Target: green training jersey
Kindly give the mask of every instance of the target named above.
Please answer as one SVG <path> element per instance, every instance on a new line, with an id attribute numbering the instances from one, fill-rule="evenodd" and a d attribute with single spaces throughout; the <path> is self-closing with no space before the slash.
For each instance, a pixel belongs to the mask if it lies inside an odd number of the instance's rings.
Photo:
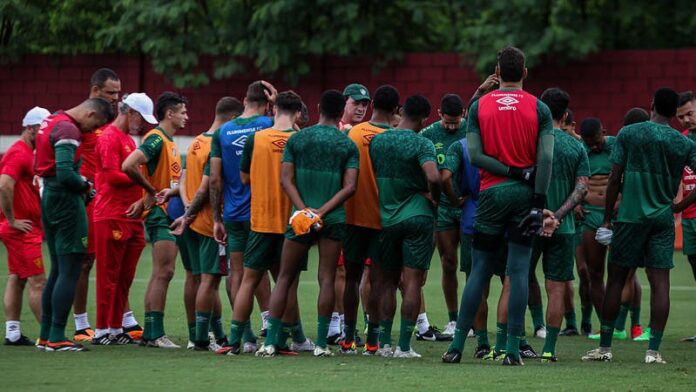
<path id="1" fill-rule="evenodd" d="M 590 176 L 601 175 L 607 175 L 611 172 L 612 164 L 609 159 L 616 141 L 616 138 L 612 136 L 607 136 L 600 152 L 592 152 L 583 142 L 582 145 L 584 146 L 588 156 L 590 169 Z"/>
<path id="2" fill-rule="evenodd" d="M 382 227 L 388 227 L 394 225 L 414 216 L 425 216 L 434 217 L 432 204 L 423 194 L 429 191 L 428 184 L 422 169 L 422 165 L 429 161 L 436 162 L 435 149 L 432 142 L 419 136 L 411 130 L 396 130 L 392 129 L 375 136 L 370 144 L 369 150 L 375 174 L 378 191 Z"/>
<path id="3" fill-rule="evenodd" d="M 623 127 L 618 135 L 610 158 L 611 162 L 624 167 L 622 195 L 617 218 L 617 222 L 641 223 L 658 216 L 671 208 L 672 203 L 677 194 L 685 166 L 696 167 L 696 144 L 668 125 L 648 121 Z"/>
<path id="4" fill-rule="evenodd" d="M 590 171 L 588 157 L 582 143 L 572 137 L 559 129 L 554 129 L 554 136 L 555 140 L 551 182 L 547 194 L 547 207 L 549 210 L 556 211 L 560 208 L 574 190 L 577 177 L 589 177 Z M 570 211 L 565 217 L 555 232 L 559 234 L 573 234 L 575 231 L 575 220 L 573 211 Z"/>
<path id="5" fill-rule="evenodd" d="M 342 187 L 343 176 L 346 169 L 359 169 L 359 152 L 354 143 L 343 133 L 334 127 L 322 125 L 315 125 L 294 133 L 287 141 L 281 162 L 294 164 L 295 174 L 295 184 L 302 199 L 306 206 L 317 209 L 323 205 L 335 195 Z M 325 225 L 345 222 L 345 206 L 341 205 L 321 218 Z"/>
<path id="6" fill-rule="evenodd" d="M 460 126 L 456 131 L 450 132 L 442 126 L 441 121 L 436 122 L 423 129 L 419 134 L 432 142 L 435 148 L 436 156 L 436 162 L 439 170 L 445 169 L 447 151 L 451 145 L 459 141 L 466 136 L 466 120 L 462 119 Z M 449 200 L 443 192 L 440 197 L 440 207 L 453 208 Z M 455 191 L 458 189 L 455 185 Z"/>

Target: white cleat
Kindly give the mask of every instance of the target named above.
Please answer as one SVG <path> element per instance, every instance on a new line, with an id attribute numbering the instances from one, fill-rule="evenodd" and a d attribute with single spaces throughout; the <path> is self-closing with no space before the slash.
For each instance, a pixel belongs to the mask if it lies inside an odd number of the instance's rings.
<path id="1" fill-rule="evenodd" d="M 277 355 L 276 350 L 274 346 L 270 345 L 263 345 L 255 352 L 255 356 L 260 357 L 273 357 Z"/>
<path id="2" fill-rule="evenodd" d="M 456 323 L 455 321 L 451 321 L 446 324 L 444 329 L 441 334 L 441 335 L 449 337 L 453 337 L 455 332 L 456 327 Z"/>
<path id="3" fill-rule="evenodd" d="M 391 345 L 387 344 L 378 349 L 376 355 L 381 356 L 387 358 L 393 357 L 394 353 L 392 349 Z"/>
<path id="4" fill-rule="evenodd" d="M 220 346 L 214 339 L 210 341 L 209 346 L 209 351 L 214 352 L 218 351 L 217 350 L 222 348 L 222 346 Z"/>
<path id="5" fill-rule="evenodd" d="M 605 349 L 608 351 L 603 351 L 600 347 L 587 352 L 581 359 L 584 361 L 598 361 L 609 362 L 613 359 L 613 355 L 609 349 Z"/>
<path id="6" fill-rule="evenodd" d="M 165 335 L 164 335 L 150 343 L 150 347 L 155 347 L 169 349 L 176 349 L 181 348 L 181 347 L 173 342 Z"/>
<path id="7" fill-rule="evenodd" d="M 292 342 L 290 347 L 291 351 L 300 352 L 313 352 L 315 348 L 315 344 L 308 338 L 304 341 L 306 342 L 300 343 Z"/>
<path id="8" fill-rule="evenodd" d="M 646 352 L 645 359 L 645 363 L 647 364 L 651 364 L 655 363 L 658 364 L 664 364 L 668 363 L 662 359 L 660 352 L 653 350 L 647 350 Z"/>
<path id="9" fill-rule="evenodd" d="M 257 346 L 256 343 L 250 342 L 245 342 L 243 346 L 243 352 L 246 353 L 252 353 L 257 352 Z M 260 349 L 258 350 L 259 352 L 260 350 Z"/>
<path id="10" fill-rule="evenodd" d="M 467 335 L 467 338 L 473 338 L 475 337 L 475 333 L 473 329 L 474 328 L 470 329 Z"/>
<path id="11" fill-rule="evenodd" d="M 408 358 L 406 359 L 415 358 L 420 358 L 423 357 L 412 349 L 412 348 L 407 351 L 401 351 L 400 347 L 397 347 L 396 350 L 393 355 L 394 358 Z"/>
<path id="12" fill-rule="evenodd" d="M 545 326 L 543 326 L 541 327 L 535 331 L 535 337 L 543 339 L 545 339 L 547 335 L 547 331 Z"/>
<path id="13" fill-rule="evenodd" d="M 189 340 L 186 347 L 187 350 L 191 350 L 194 349 L 195 345 L 195 343 Z"/>
<path id="14" fill-rule="evenodd" d="M 316 347 L 315 347 L 313 351 L 313 355 L 316 357 L 331 357 L 335 355 L 330 351 L 329 347 L 323 348 L 318 346 Z"/>

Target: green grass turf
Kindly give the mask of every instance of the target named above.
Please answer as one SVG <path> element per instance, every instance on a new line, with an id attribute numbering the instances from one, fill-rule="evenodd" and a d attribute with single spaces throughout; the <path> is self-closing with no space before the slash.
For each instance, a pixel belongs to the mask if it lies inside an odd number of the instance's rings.
<path id="1" fill-rule="evenodd" d="M 696 333 L 696 286 L 685 258 L 677 253 L 672 278 L 671 315 L 661 350 L 668 364 L 648 366 L 642 363 L 647 344 L 621 340 L 614 345 L 614 363 L 582 363 L 579 358 L 586 350 L 596 347 L 596 343 L 582 337 L 560 337 L 558 345 L 559 363 L 549 364 L 528 360 L 523 368 L 503 368 L 499 363 L 481 362 L 471 358 L 476 345 L 474 338 L 468 340 L 462 364 L 452 366 L 441 363 L 440 356 L 447 347 L 446 343 L 415 342 L 414 347 L 424 358 L 417 360 L 354 357 L 314 358 L 309 353 L 292 358 L 288 357 L 261 359 L 248 355 L 237 357 L 216 356 L 209 353 L 136 347 L 89 347 L 93 351 L 82 353 L 38 353 L 32 348 L 0 347 L 1 389 L 5 391 L 31 390 L 107 391 L 164 390 L 170 391 L 255 390 L 297 390 L 308 391 L 376 389 L 411 390 L 503 390 L 694 390 L 696 386 L 696 343 L 681 343 L 678 339 Z M 184 272 L 179 264 L 169 292 L 165 324 L 168 334 L 178 343 L 186 345 L 187 332 L 182 299 Z M 316 250 L 312 251 L 310 271 L 303 275 L 300 287 L 301 308 L 307 334 L 313 339 L 316 331 Z M 441 272 L 436 254 L 425 291 L 430 322 L 442 326 L 447 319 L 439 283 Z M 130 297 L 139 322 L 143 320 L 142 299 L 152 263 L 148 247 L 142 257 Z M 22 328 L 24 333 L 34 339 L 38 333 L 38 326 L 25 305 Z M 644 272 L 638 273 L 643 284 L 643 324 L 647 324 L 649 315 L 649 293 Z M 90 320 L 94 324 L 94 279 L 91 279 L 89 300 Z M 6 253 L 2 246 L 0 274 L 6 276 Z M 540 352 L 543 343 L 541 339 L 529 338 L 530 343 Z M 497 299 L 501 284 L 497 281 L 492 284 L 492 297 Z M 224 319 L 227 327 L 230 317 L 229 306 L 225 304 Z M 253 320 L 256 331 L 261 324 L 256 312 Z M 494 330 L 494 319 L 491 313 L 488 327 Z M 398 315 L 393 338 L 398 339 Z M 3 278 L 0 287 L 3 291 L 7 280 Z M 528 317 L 528 334 L 532 320 Z M 75 326 L 70 320 L 69 331 Z M 593 325 L 599 327 L 596 318 Z"/>

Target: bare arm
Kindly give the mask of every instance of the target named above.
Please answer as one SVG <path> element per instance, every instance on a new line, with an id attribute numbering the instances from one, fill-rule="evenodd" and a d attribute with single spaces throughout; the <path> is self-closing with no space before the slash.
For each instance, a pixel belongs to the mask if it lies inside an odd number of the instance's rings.
<path id="1" fill-rule="evenodd" d="M 622 179 L 624 170 L 623 166 L 614 163 L 609 178 L 606 193 L 604 220 L 603 227 L 609 227 L 611 223 L 611 219 L 614 213 L 615 205 L 621 190 Z"/>
<path id="2" fill-rule="evenodd" d="M 452 179 L 452 173 L 449 169 L 444 169 L 440 171 L 443 191 L 453 206 L 459 206 L 465 198 L 460 198 L 456 193 L 453 186 Z"/>
<path id="3" fill-rule="evenodd" d="M 576 177 L 575 187 L 573 191 L 561 206 L 554 214 L 557 220 L 561 220 L 577 206 L 584 198 L 588 191 L 587 181 L 588 183 L 588 177 L 584 176 Z"/>
<path id="4" fill-rule="evenodd" d="M 14 193 L 14 188 L 16 181 L 10 176 L 3 173 L 0 177 L 0 207 L 9 224 L 13 228 L 26 233 L 32 230 L 32 226 L 31 221 L 24 219 L 15 219 L 13 207 Z"/>
<path id="5" fill-rule="evenodd" d="M 204 206 L 209 199 L 209 177 L 204 175 L 202 179 L 201 183 L 194 196 L 190 203 L 189 207 L 186 211 L 184 215 L 187 219 L 191 217 L 196 215 Z"/>
<path id="6" fill-rule="evenodd" d="M 431 198 L 435 204 L 439 204 L 439 200 L 441 192 L 441 182 L 440 175 L 435 162 L 431 161 L 426 161 L 421 167 L 425 175 L 427 180 Z"/>
<path id="7" fill-rule="evenodd" d="M 187 195 L 185 185 L 186 175 L 186 171 L 184 168 L 180 177 L 179 187 L 180 191 L 179 190 L 179 195 L 185 207 L 187 207 L 192 203 L 191 199 L 189 199 L 189 195 Z"/>
<path id="8" fill-rule="evenodd" d="M 242 171 L 240 171 L 240 178 L 242 183 L 246 185 L 250 185 L 250 174 Z"/>
<path id="9" fill-rule="evenodd" d="M 157 191 L 149 182 L 142 173 L 140 169 L 140 165 L 146 164 L 149 160 L 142 151 L 136 149 L 129 155 L 123 163 L 121 169 L 125 173 L 137 184 L 144 188 L 147 193 L 153 197 L 156 195 Z"/>
<path id="10" fill-rule="evenodd" d="M 344 203 L 348 199 L 353 196 L 356 190 L 357 183 L 358 169 L 353 168 L 349 168 L 344 171 L 342 187 L 334 196 L 323 205 L 317 209 L 317 213 L 322 217 Z"/>
<path id="11" fill-rule="evenodd" d="M 303 201 L 295 184 L 295 175 L 294 164 L 287 162 L 283 162 L 281 166 L 281 185 L 297 210 L 301 210 L 307 208 Z"/>
<path id="12" fill-rule="evenodd" d="M 209 198 L 213 216 L 214 222 L 222 223 L 221 205 L 222 181 L 222 165 L 221 158 L 211 157 L 210 160 L 209 193 Z"/>

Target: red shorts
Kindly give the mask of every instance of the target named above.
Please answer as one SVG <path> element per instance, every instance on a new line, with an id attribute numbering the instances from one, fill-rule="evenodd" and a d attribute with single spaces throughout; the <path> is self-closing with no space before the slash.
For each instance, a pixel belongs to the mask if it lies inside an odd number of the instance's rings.
<path id="1" fill-rule="evenodd" d="M 88 241 L 86 254 L 95 255 L 95 242 L 94 217 L 94 201 L 87 205 L 86 210 L 87 217 L 88 221 Z"/>
<path id="2" fill-rule="evenodd" d="M 3 227 L 0 233 L 0 239 L 5 245 L 7 249 L 9 272 L 12 275 L 18 275 L 21 280 L 33 276 L 45 273 L 42 255 L 42 239 L 43 235 L 41 229 L 35 227 L 30 233 L 24 233 L 8 228 Z"/>

